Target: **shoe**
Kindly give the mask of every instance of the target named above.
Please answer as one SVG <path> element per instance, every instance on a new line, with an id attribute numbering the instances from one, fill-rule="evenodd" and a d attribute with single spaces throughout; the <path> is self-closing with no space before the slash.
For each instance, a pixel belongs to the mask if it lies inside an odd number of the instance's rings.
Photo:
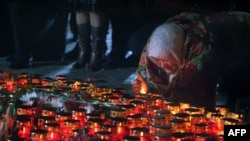
<path id="1" fill-rule="evenodd" d="M 120 54 L 122 55 L 117 55 L 118 53 L 111 52 L 111 53 L 106 56 L 105 57 L 105 63 L 103 64 L 103 68 L 106 69 L 112 69 L 120 67 L 122 67 L 122 66 L 124 59 L 122 56 L 124 55 Z"/>

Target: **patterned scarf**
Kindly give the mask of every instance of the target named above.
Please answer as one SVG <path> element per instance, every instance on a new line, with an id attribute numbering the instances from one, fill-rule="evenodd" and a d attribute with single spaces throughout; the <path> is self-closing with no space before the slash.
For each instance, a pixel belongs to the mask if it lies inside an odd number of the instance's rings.
<path id="1" fill-rule="evenodd" d="M 197 72 L 206 70 L 212 66 L 216 64 L 215 59 L 211 45 L 213 41 L 213 37 L 211 33 L 206 26 L 205 18 L 200 15 L 191 13 L 182 13 L 167 20 L 166 24 L 175 24 L 182 28 L 184 32 L 185 36 L 184 41 L 181 40 L 184 37 L 177 37 L 182 34 L 176 34 L 174 32 L 172 36 L 174 36 L 182 42 L 181 45 L 178 41 L 173 43 L 178 45 L 171 47 L 168 42 L 164 47 L 168 47 L 170 49 L 161 50 L 157 52 L 157 48 L 149 47 L 150 38 L 143 50 L 140 60 L 139 64 L 138 71 L 146 71 L 148 78 L 154 85 L 158 89 L 163 93 L 168 93 L 172 89 L 182 89 L 187 85 Z M 174 57 L 179 62 L 175 64 L 178 64 L 178 68 L 171 78 L 164 70 L 164 68 L 159 68 L 159 64 L 151 58 L 152 51 L 155 58 L 157 54 L 159 59 L 171 60 L 172 61 Z"/>

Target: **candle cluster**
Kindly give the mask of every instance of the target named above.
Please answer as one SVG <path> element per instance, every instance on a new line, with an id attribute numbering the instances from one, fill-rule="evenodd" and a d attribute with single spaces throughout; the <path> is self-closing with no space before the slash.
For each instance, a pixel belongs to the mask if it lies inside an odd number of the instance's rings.
<path id="1" fill-rule="evenodd" d="M 12 138 L 29 141 L 70 141 L 79 140 L 84 141 L 97 139 L 111 141 L 183 141 L 188 140 L 203 141 L 210 139 L 221 141 L 223 140 L 223 125 L 232 125 L 243 124 L 241 114 L 231 112 L 225 107 L 215 107 L 214 111 L 208 111 L 203 107 L 194 106 L 187 103 L 176 103 L 162 98 L 161 94 L 155 93 L 127 94 L 124 88 L 111 88 L 107 86 L 98 86 L 95 81 L 84 81 L 78 80 L 70 81 L 63 75 L 58 76 L 54 79 L 43 78 L 39 76 L 31 76 L 25 73 L 17 75 L 16 79 L 1 79 L 1 92 L 10 92 L 13 96 L 9 98 L 11 106 L 17 100 L 22 100 L 16 107 L 16 112 L 13 118 L 15 123 L 9 132 Z M 51 104 L 47 105 L 43 98 L 43 103 L 40 102 L 42 97 L 30 97 L 27 101 L 17 98 L 16 94 L 23 94 L 18 91 L 19 88 L 25 89 L 25 93 L 32 91 L 46 96 L 46 101 L 50 100 Z M 56 106 L 52 104 L 59 99 L 63 99 L 63 106 Z M 34 102 L 28 103 L 29 100 Z"/>

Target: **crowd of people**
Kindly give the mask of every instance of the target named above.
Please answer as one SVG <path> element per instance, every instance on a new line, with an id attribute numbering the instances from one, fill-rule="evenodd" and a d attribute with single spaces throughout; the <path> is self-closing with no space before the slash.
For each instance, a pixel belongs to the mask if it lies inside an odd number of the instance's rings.
<path id="1" fill-rule="evenodd" d="M 155 27 L 164 22 L 167 18 L 184 11 L 196 11 L 196 12 L 229 10 L 234 8 L 231 5 L 237 6 L 236 10 L 245 8 L 235 2 L 229 3 L 223 0 L 219 2 L 213 1 L 209 3 L 204 1 L 198 1 L 194 0 L 190 1 L 180 0 L 177 1 L 169 0 L 97 0 L 93 1 L 89 0 L 54 0 L 50 1 L 46 0 L 34 0 L 30 1 L 10 0 L 3 0 L 1 3 L 1 27 L 2 32 L 1 37 L 3 44 L 1 47 L 1 56 L 10 56 L 6 59 L 11 62 L 10 68 L 15 69 L 25 68 L 32 66 L 32 62 L 38 61 L 59 60 L 70 60 L 77 61 L 72 68 L 79 69 L 83 68 L 87 65 L 89 69 L 94 71 L 102 69 L 107 69 L 124 66 L 137 66 L 142 48 Z M 70 27 L 74 33 L 74 39 L 77 40 L 77 47 L 71 53 L 65 54 L 67 27 L 69 14 L 71 16 Z M 112 32 L 112 51 L 107 55 L 104 54 L 107 48 L 105 42 L 109 22 L 111 24 Z"/>

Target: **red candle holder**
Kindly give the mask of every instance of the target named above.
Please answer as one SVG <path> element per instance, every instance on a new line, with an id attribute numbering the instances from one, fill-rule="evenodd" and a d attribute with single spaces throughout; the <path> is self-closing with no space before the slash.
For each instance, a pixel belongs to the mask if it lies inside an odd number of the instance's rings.
<path id="1" fill-rule="evenodd" d="M 147 113 L 149 116 L 156 116 L 157 112 L 162 109 L 160 108 L 162 107 L 158 106 L 152 105 L 154 106 L 149 106 Z"/>
<path id="2" fill-rule="evenodd" d="M 55 108 L 49 107 L 47 108 L 43 108 L 42 111 L 41 116 L 45 116 L 54 117 L 56 116 L 56 111 L 55 113 L 56 109 Z"/>
<path id="3" fill-rule="evenodd" d="M 106 131 L 99 131 L 95 133 L 96 138 L 98 138 L 102 140 L 107 140 L 108 141 L 112 140 L 112 132 Z"/>
<path id="4" fill-rule="evenodd" d="M 105 123 L 101 123 L 101 131 L 107 131 L 113 133 L 111 134 L 115 134 L 117 126 L 116 124 L 112 124 L 108 123 L 109 124 Z"/>
<path id="5" fill-rule="evenodd" d="M 104 120 L 100 118 L 90 118 L 87 120 L 88 126 L 89 127 L 87 127 L 89 131 L 88 130 L 88 135 L 93 136 L 94 136 L 96 132 L 99 132 L 101 128 L 101 124 L 104 123 Z"/>
<path id="6" fill-rule="evenodd" d="M 123 137 L 129 134 L 128 123 L 128 122 L 127 118 L 123 117 L 111 117 L 110 119 L 112 124 L 115 125 L 116 125 L 116 127 L 114 135 L 117 140 L 121 140 L 122 138 Z"/>
<path id="7" fill-rule="evenodd" d="M 131 100 L 130 103 L 131 104 L 135 106 L 135 111 L 133 113 L 135 114 L 146 113 L 145 106 L 145 102 L 144 102 L 141 100 Z"/>
<path id="8" fill-rule="evenodd" d="M 171 115 L 175 115 L 175 114 L 180 112 L 180 104 L 178 103 L 170 103 L 167 105 L 167 109 L 173 114 Z"/>
<path id="9" fill-rule="evenodd" d="M 150 128 L 150 133 L 153 134 L 171 134 L 172 132 L 172 126 L 168 125 L 151 125 Z"/>
<path id="10" fill-rule="evenodd" d="M 156 115 L 157 116 L 152 116 L 149 118 L 149 122 L 152 124 L 157 125 L 165 125 L 165 117 L 164 116 L 160 116 Z"/>
<path id="11" fill-rule="evenodd" d="M 60 131 L 59 124 L 57 123 L 48 123 L 44 124 L 44 126 L 45 130 L 49 131 L 47 133 L 47 140 L 50 141 L 56 141 L 60 140 L 60 134 L 59 129 Z"/>
<path id="12" fill-rule="evenodd" d="M 86 116 L 86 109 L 80 108 L 76 108 L 72 110 L 72 119 L 77 120 L 79 120 L 81 128 L 82 127 L 86 124 L 86 119 L 87 121 Z"/>
<path id="13" fill-rule="evenodd" d="M 125 110 L 125 117 L 128 116 L 130 116 L 134 114 L 135 106 L 131 104 L 121 104 L 123 105 L 118 105 L 119 107 L 120 108 Z"/>
<path id="14" fill-rule="evenodd" d="M 111 108 L 110 111 L 110 117 L 125 117 L 126 115 L 126 110 L 121 108 Z"/>
<path id="15" fill-rule="evenodd" d="M 150 139 L 149 128 L 143 127 L 134 127 L 136 128 L 132 128 L 130 131 L 130 134 L 128 135 L 132 136 L 136 136 L 140 138 L 140 141 L 150 141 Z"/>
<path id="16" fill-rule="evenodd" d="M 18 130 L 15 132 L 17 132 L 17 136 L 23 139 L 29 139 L 30 137 L 31 129 L 32 125 L 31 121 L 30 116 L 26 115 L 19 115 L 18 117 L 17 115 L 16 124 L 16 128 L 14 129 Z"/>
<path id="17" fill-rule="evenodd" d="M 122 102 L 120 103 L 124 103 L 126 105 L 130 104 L 132 100 L 135 100 L 135 96 L 134 96 L 130 94 L 123 94 L 122 98 L 121 96 Z"/>
<path id="18" fill-rule="evenodd" d="M 36 130 L 32 130 L 31 133 L 31 141 L 47 141 L 47 135 L 48 131 L 46 130 L 38 129 Z"/>
<path id="19" fill-rule="evenodd" d="M 172 137 L 171 134 L 154 134 L 153 137 L 153 139 L 151 140 L 156 141 L 172 141 Z"/>
<path id="20" fill-rule="evenodd" d="M 205 133 L 198 133 L 200 134 L 195 134 L 195 141 L 205 141 L 210 137 L 209 134 Z"/>
<path id="21" fill-rule="evenodd" d="M 134 136 L 124 136 L 123 139 L 123 141 L 140 141 L 140 137 Z"/>
<path id="22" fill-rule="evenodd" d="M 26 105 L 20 105 L 22 106 L 18 106 L 17 109 L 17 113 L 15 114 L 20 115 L 27 115 L 31 116 L 32 114 L 32 106 Z"/>
<path id="23" fill-rule="evenodd" d="M 182 119 L 173 119 L 169 121 L 171 126 L 172 126 L 173 130 L 173 132 L 183 132 L 187 131 L 185 123 L 186 122 Z"/>
<path id="24" fill-rule="evenodd" d="M 62 128 L 63 130 L 64 126 L 64 121 L 67 120 L 72 119 L 72 113 L 66 112 L 58 112 L 60 113 L 56 113 L 55 121 L 58 123 L 59 123 L 61 129 Z"/>
<path id="25" fill-rule="evenodd" d="M 131 128 L 129 129 L 136 127 L 143 127 L 147 126 L 149 122 L 148 120 L 148 116 L 144 114 L 133 114 L 135 115 L 127 116 L 128 124 L 128 128 Z"/>
<path id="26" fill-rule="evenodd" d="M 163 116 L 165 117 L 165 124 L 168 125 L 169 124 L 169 120 L 173 119 L 172 115 L 170 111 L 165 109 L 160 109 L 162 110 L 158 110 L 156 113 L 156 115 Z"/>
<path id="27" fill-rule="evenodd" d="M 40 116 L 42 117 L 38 117 L 37 126 L 38 129 L 44 129 L 44 124 L 53 123 L 55 123 L 55 117 L 51 116 Z"/>
<path id="28" fill-rule="evenodd" d="M 172 135 L 172 140 L 175 141 L 181 141 L 185 139 L 187 135 L 186 136 L 185 132 L 173 132 Z"/>

